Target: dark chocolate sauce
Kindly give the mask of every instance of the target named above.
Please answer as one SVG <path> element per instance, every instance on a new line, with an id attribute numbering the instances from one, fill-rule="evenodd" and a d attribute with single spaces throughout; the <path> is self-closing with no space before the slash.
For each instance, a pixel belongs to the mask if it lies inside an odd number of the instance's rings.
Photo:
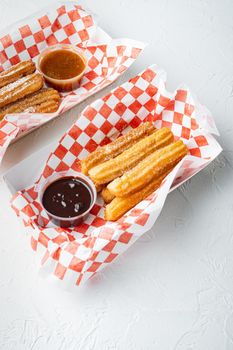
<path id="1" fill-rule="evenodd" d="M 90 207 L 92 200 L 92 196 L 87 184 L 83 181 L 81 179 L 69 176 L 57 180 L 51 183 L 45 190 L 42 200 L 43 205 L 48 212 L 56 216 L 66 218 L 71 218 L 79 215 L 87 211 Z"/>

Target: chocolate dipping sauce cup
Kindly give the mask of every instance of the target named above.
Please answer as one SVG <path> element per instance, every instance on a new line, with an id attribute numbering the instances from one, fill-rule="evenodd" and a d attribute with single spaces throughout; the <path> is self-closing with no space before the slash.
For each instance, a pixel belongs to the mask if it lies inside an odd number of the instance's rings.
<path id="1" fill-rule="evenodd" d="M 36 190 L 39 194 L 39 200 L 41 205 L 49 217 L 55 225 L 65 228 L 78 226 L 80 224 L 85 220 L 93 207 L 96 201 L 97 196 L 97 192 L 94 183 L 88 177 L 83 174 L 79 172 L 72 171 L 67 171 L 55 173 L 46 179 L 43 183 L 39 184 Z M 91 200 L 90 207 L 83 213 L 73 217 L 63 217 L 57 216 L 49 212 L 43 204 L 43 196 L 45 191 L 49 185 L 58 180 L 64 178 L 68 177 L 72 177 L 82 182 L 86 185 L 90 192 L 91 196 Z"/>
<path id="2" fill-rule="evenodd" d="M 64 44 L 55 44 L 57 45 L 50 46 L 46 48 L 46 49 L 42 51 L 38 58 L 37 66 L 38 70 L 43 76 L 46 82 L 51 86 L 57 90 L 61 92 L 70 91 L 77 89 L 79 87 L 81 78 L 82 78 L 86 70 L 87 66 L 87 60 L 82 51 L 75 46 L 74 45 Z M 80 74 L 68 79 L 56 79 L 52 78 L 45 74 L 41 68 L 41 63 L 45 56 L 51 52 L 53 51 L 57 51 L 58 50 L 64 50 L 73 52 L 79 56 L 82 60 L 84 64 L 84 68 L 82 72 Z"/>

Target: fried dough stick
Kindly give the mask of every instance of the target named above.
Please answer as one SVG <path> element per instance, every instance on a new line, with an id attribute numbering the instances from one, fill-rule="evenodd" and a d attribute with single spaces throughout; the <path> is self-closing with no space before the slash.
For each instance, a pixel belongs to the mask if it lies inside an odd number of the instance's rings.
<path id="1" fill-rule="evenodd" d="M 29 60 L 27 61 L 19 62 L 19 63 L 0 73 L 0 88 L 9 84 L 29 74 L 32 74 L 36 69 L 35 63 Z"/>
<path id="2" fill-rule="evenodd" d="M 104 187 L 101 192 L 101 195 L 105 203 L 110 203 L 115 197 L 108 189 L 107 187 Z"/>
<path id="3" fill-rule="evenodd" d="M 107 187 L 110 192 L 117 197 L 125 197 L 132 193 L 137 192 L 153 180 L 160 177 L 166 170 L 170 168 L 176 164 L 187 154 L 188 150 L 187 148 L 181 140 L 180 140 L 155 152 L 148 156 L 137 165 L 133 168 L 120 177 L 111 182 Z"/>
<path id="4" fill-rule="evenodd" d="M 36 91 L 40 90 L 43 85 L 43 79 L 41 75 L 37 73 L 33 73 L 22 78 L 5 86 L 0 89 L 0 108 L 5 106 L 22 98 L 35 92 Z"/>
<path id="5" fill-rule="evenodd" d="M 44 88 L 34 93 L 8 105 L 4 107 L 0 108 L 0 119 L 2 118 L 7 114 L 24 112 L 25 111 L 43 113 L 47 113 L 56 111 L 59 105 L 60 98 L 59 93 L 55 90 L 51 88 Z"/>
<path id="6" fill-rule="evenodd" d="M 83 174 L 87 175 L 90 169 L 97 165 L 117 156 L 124 151 L 133 145 L 144 137 L 150 135 L 156 128 L 149 122 L 145 122 L 136 128 L 132 130 L 126 134 L 118 138 L 114 141 L 104 146 L 98 148 L 81 161 L 81 167 Z"/>
<path id="7" fill-rule="evenodd" d="M 93 181 L 99 184 L 105 184 L 110 182 L 135 166 L 142 160 L 149 155 L 155 151 L 164 147 L 170 144 L 174 141 L 174 137 L 171 131 L 167 128 L 164 128 L 157 130 L 150 135 L 146 137 L 139 141 L 131 147 L 116 157 L 96 166 L 89 170 L 89 175 Z"/>
<path id="8" fill-rule="evenodd" d="M 154 179 L 154 180 L 141 190 L 124 198 L 116 197 L 111 201 L 111 203 L 106 206 L 105 211 L 105 220 L 114 221 L 118 220 L 121 217 L 128 211 L 131 209 L 140 202 L 145 199 L 156 190 L 158 189 L 161 184 L 163 180 L 168 174 L 171 170 L 170 168 L 170 170 L 165 172 L 159 177 Z"/>

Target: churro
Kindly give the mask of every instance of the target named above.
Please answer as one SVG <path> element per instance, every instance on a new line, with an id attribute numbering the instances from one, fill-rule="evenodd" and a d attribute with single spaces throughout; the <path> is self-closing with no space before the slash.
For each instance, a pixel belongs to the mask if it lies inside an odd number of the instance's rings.
<path id="1" fill-rule="evenodd" d="M 152 123 L 146 122 L 137 127 L 126 134 L 118 138 L 114 141 L 110 143 L 105 146 L 97 148 L 97 149 L 81 161 L 82 172 L 87 175 L 90 169 L 97 165 L 117 156 L 121 153 L 129 148 L 144 137 L 150 135 L 155 129 Z"/>
<path id="2" fill-rule="evenodd" d="M 94 184 L 96 188 L 97 193 L 98 192 L 102 191 L 103 187 L 103 185 L 95 183 Z"/>
<path id="3" fill-rule="evenodd" d="M 112 181 L 107 187 L 110 192 L 117 197 L 125 197 L 132 193 L 134 193 L 138 191 L 148 184 L 151 181 L 159 177 L 169 168 L 176 165 L 187 153 L 188 149 L 181 140 L 179 140 L 155 152 L 148 156 L 137 165 L 133 168 L 119 177 Z"/>
<path id="4" fill-rule="evenodd" d="M 115 197 L 108 189 L 107 187 L 104 187 L 101 192 L 101 195 L 105 203 L 110 203 Z"/>
<path id="5" fill-rule="evenodd" d="M 5 106 L 37 91 L 43 86 L 43 79 L 41 75 L 36 73 L 33 73 L 17 80 L 17 81 L 11 83 L 5 86 L 0 89 L 0 108 Z"/>
<path id="6" fill-rule="evenodd" d="M 158 189 L 162 182 L 165 177 L 167 176 L 171 169 L 170 169 L 152 181 L 146 186 L 143 189 L 124 198 L 116 197 L 112 200 L 110 204 L 106 205 L 104 216 L 105 216 L 105 220 L 115 221 L 117 220 L 136 205 L 140 202 L 145 199 L 156 190 Z"/>
<path id="7" fill-rule="evenodd" d="M 167 128 L 163 128 L 158 130 L 157 130 L 150 135 L 144 138 L 122 153 L 116 157 L 96 166 L 89 170 L 89 175 L 93 181 L 99 184 L 105 184 L 124 174 L 127 171 L 135 166 L 147 156 L 159 149 L 160 149 L 173 142 L 174 141 L 174 137 L 171 131 Z"/>
<path id="8" fill-rule="evenodd" d="M 58 109 L 59 105 L 60 98 L 59 93 L 55 90 L 51 88 L 44 88 L 24 98 L 5 106 L 5 107 L 0 108 L 0 119 L 4 117 L 7 114 L 24 112 L 39 113 L 49 113 L 54 112 Z"/>
<path id="9" fill-rule="evenodd" d="M 0 88 L 9 84 L 29 74 L 32 74 L 36 69 L 35 63 L 29 60 L 30 61 L 22 61 L 6 70 L 0 73 Z"/>
<path id="10" fill-rule="evenodd" d="M 34 107 L 30 107 L 24 112 L 35 113 L 53 113 L 57 111 L 59 107 L 59 103 L 57 101 L 51 100 L 46 102 L 39 104 L 41 105 L 37 105 Z"/>

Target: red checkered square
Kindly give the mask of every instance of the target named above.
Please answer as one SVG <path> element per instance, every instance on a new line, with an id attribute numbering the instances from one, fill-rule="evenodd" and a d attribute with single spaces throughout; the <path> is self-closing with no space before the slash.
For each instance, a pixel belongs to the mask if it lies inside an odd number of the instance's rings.
<path id="1" fill-rule="evenodd" d="M 72 10 L 68 12 L 68 15 L 72 23 L 73 22 L 74 22 L 80 19 L 80 16 L 79 11 L 75 10 Z"/>
<path id="2" fill-rule="evenodd" d="M 84 130 L 87 135 L 88 135 L 91 139 L 94 135 L 98 130 L 98 129 L 94 124 L 90 123 L 86 129 Z"/>
<path id="3" fill-rule="evenodd" d="M 66 34 L 68 37 L 74 34 L 75 32 L 76 34 L 76 30 L 75 27 L 72 23 L 69 24 L 64 27 L 64 30 Z"/>
<path id="4" fill-rule="evenodd" d="M 104 103 L 99 111 L 100 114 L 107 119 L 110 114 L 112 111 L 112 109 L 105 103 Z"/>
<path id="5" fill-rule="evenodd" d="M 11 65 L 14 65 L 20 62 L 19 56 L 17 55 L 12 57 L 8 60 L 10 61 Z"/>
<path id="6" fill-rule="evenodd" d="M 8 48 L 9 47 L 13 44 L 13 42 L 10 36 L 11 35 L 6 35 L 0 39 L 2 45 L 4 49 Z"/>
<path id="7" fill-rule="evenodd" d="M 20 28 L 19 29 L 19 30 L 21 34 L 21 36 L 23 39 L 27 37 L 32 35 L 32 32 L 29 26 L 30 25 L 26 25 Z"/>
<path id="8" fill-rule="evenodd" d="M 177 91 L 176 100 L 178 101 L 185 102 L 187 99 L 187 91 L 185 90 L 179 90 Z"/>
<path id="9" fill-rule="evenodd" d="M 42 30 L 37 32 L 34 34 L 34 39 L 37 44 L 41 43 L 41 42 L 45 41 L 45 36 L 43 31 Z"/>
<path id="10" fill-rule="evenodd" d="M 122 87 L 119 87 L 114 93 L 115 96 L 120 100 L 125 97 L 128 92 Z"/>
<path id="11" fill-rule="evenodd" d="M 78 143 L 74 143 L 70 149 L 69 150 L 73 155 L 77 157 L 81 151 L 82 149 L 82 148 Z"/>
<path id="12" fill-rule="evenodd" d="M 82 18 L 84 19 L 82 19 L 84 24 L 85 28 L 91 27 L 94 23 L 92 17 L 89 15 L 86 16 Z"/>
<path id="13" fill-rule="evenodd" d="M 81 30 L 78 32 L 78 33 L 80 37 L 81 41 L 87 41 L 89 38 L 88 31 L 85 29 Z"/>
<path id="14" fill-rule="evenodd" d="M 39 51 L 37 45 L 32 45 L 34 46 L 29 47 L 27 50 L 31 58 L 33 58 L 39 55 Z"/>
<path id="15" fill-rule="evenodd" d="M 141 103 L 139 103 L 136 99 L 129 107 L 130 110 L 136 115 L 139 111 L 142 106 Z"/>
<path id="16" fill-rule="evenodd" d="M 63 264 L 58 263 L 54 272 L 54 274 L 57 278 L 62 279 L 64 278 L 67 268 L 62 265 Z"/>
<path id="17" fill-rule="evenodd" d="M 62 26 L 58 18 L 52 23 L 51 30 L 54 34 L 55 33 L 59 30 L 62 29 Z M 65 32 L 66 31 L 66 27 L 64 27 Z M 67 36 L 69 36 L 68 34 Z"/>
<path id="18" fill-rule="evenodd" d="M 194 137 L 194 138 L 196 142 L 199 147 L 206 146 L 208 145 L 208 142 L 205 136 L 201 135 L 199 136 Z"/>
<path id="19" fill-rule="evenodd" d="M 18 40 L 20 41 L 17 41 L 14 45 L 17 52 L 18 53 L 20 53 L 26 49 L 26 47 L 23 40 Z"/>
<path id="20" fill-rule="evenodd" d="M 114 110 L 118 115 L 122 116 L 125 112 L 127 108 L 123 103 L 119 102 L 114 108 Z"/>
<path id="21" fill-rule="evenodd" d="M 44 16 L 38 19 L 38 20 L 40 24 L 42 29 L 44 29 L 52 25 L 51 24 L 51 23 L 47 15 Z"/>

